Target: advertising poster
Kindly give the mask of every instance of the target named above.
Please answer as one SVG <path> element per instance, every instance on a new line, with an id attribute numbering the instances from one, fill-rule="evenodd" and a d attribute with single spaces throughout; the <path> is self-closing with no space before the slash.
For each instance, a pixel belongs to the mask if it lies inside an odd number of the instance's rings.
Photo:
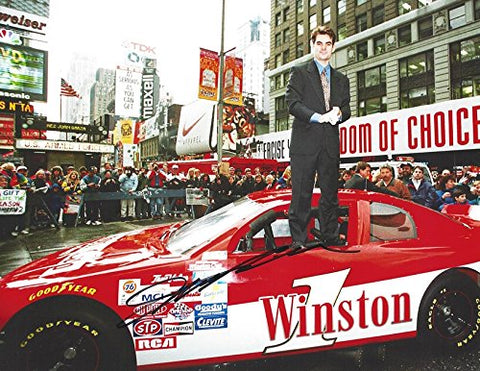
<path id="1" fill-rule="evenodd" d="M 235 105 L 242 106 L 243 75 L 243 60 L 232 56 L 226 56 L 225 61 L 224 84 L 224 103 Z"/>
<path id="2" fill-rule="evenodd" d="M 26 197 L 26 191 L 18 189 L 0 189 L 0 215 L 17 215 L 25 213 Z"/>
<path id="3" fill-rule="evenodd" d="M 46 92 L 47 86 L 47 52 L 31 48 L 0 43 L 0 97 L 5 96 L 12 96 L 8 93 L 16 93 L 15 98 L 30 100 L 46 101 L 47 96 Z"/>
<path id="4" fill-rule="evenodd" d="M 142 74 L 143 70 L 131 67 L 122 67 L 118 66 L 116 70 L 115 101 L 115 115 L 127 118 L 140 118 L 141 112 L 140 114 L 142 99 Z"/>
<path id="5" fill-rule="evenodd" d="M 216 52 L 204 49 L 200 49 L 200 69 L 199 90 L 198 97 L 201 99 L 213 100 L 216 101 L 218 96 L 217 86 L 218 86 L 219 57 Z"/>

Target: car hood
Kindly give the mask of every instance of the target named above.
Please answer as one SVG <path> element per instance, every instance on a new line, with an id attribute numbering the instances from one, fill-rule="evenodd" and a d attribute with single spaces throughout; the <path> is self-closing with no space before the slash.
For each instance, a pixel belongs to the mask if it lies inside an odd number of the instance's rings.
<path id="1" fill-rule="evenodd" d="M 171 233 L 178 229 L 181 223 L 170 225 L 143 229 L 104 237 L 65 249 L 32 262 L 17 269 L 2 278 L 2 283 L 12 287 L 20 287 L 40 285 L 102 274 L 119 272 L 130 269 L 138 269 L 153 265 L 161 265 L 185 259 L 180 255 L 173 255 L 165 248 Z"/>

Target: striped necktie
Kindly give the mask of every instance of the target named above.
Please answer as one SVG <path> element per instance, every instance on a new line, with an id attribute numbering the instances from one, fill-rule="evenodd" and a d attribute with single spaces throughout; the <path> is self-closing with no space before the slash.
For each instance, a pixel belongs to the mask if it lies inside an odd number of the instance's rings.
<path id="1" fill-rule="evenodd" d="M 330 109 L 330 88 L 328 80 L 326 74 L 326 70 L 325 67 L 320 75 L 321 82 L 324 95 L 325 105 L 326 111 L 329 111 Z"/>

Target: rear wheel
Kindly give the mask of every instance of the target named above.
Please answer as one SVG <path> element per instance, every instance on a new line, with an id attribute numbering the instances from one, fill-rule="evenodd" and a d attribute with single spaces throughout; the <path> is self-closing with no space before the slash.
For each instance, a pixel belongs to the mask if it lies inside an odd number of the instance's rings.
<path id="1" fill-rule="evenodd" d="M 81 298 L 67 298 L 63 297 L 34 305 L 23 311 L 8 324 L 5 330 L 10 359 L 9 370 L 67 370 L 71 371 L 100 370 L 135 370 L 135 355 L 130 335 L 126 327 L 120 328 L 116 326 L 121 320 L 118 316 L 99 303 Z"/>
<path id="2" fill-rule="evenodd" d="M 461 350 L 471 348 L 477 346 L 479 341 L 480 321 L 480 290 L 476 283 L 469 278 L 459 273 L 455 273 L 448 276 L 434 284 L 429 289 L 422 302 L 419 316 L 419 335 L 427 344 L 449 350 Z"/>

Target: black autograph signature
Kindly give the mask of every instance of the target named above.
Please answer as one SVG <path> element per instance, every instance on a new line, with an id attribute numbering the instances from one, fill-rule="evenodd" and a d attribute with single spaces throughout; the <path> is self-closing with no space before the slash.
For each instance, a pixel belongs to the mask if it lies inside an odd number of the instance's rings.
<path id="1" fill-rule="evenodd" d="M 134 312 L 116 325 L 120 328 L 128 326 L 138 319 L 150 315 L 154 315 L 168 304 L 177 302 L 190 293 L 196 291 L 200 292 L 221 278 L 233 272 L 238 273 L 247 271 L 287 256 L 290 256 L 305 252 L 322 245 L 321 241 L 314 241 L 306 244 L 306 248 L 296 251 L 291 251 L 288 245 L 281 246 L 250 258 L 226 270 L 202 279 L 198 278 L 188 285 L 186 277 L 177 277 L 167 278 L 143 289 L 133 295 L 126 300 L 126 305 L 132 307 L 153 303 L 160 303 L 150 310 L 139 317 Z M 140 303 L 133 303 L 135 299 L 148 290 L 158 285 L 168 283 L 177 282 L 179 281 L 183 284 L 179 289 L 168 294 L 161 295 L 160 298 L 148 301 L 143 301 Z"/>

